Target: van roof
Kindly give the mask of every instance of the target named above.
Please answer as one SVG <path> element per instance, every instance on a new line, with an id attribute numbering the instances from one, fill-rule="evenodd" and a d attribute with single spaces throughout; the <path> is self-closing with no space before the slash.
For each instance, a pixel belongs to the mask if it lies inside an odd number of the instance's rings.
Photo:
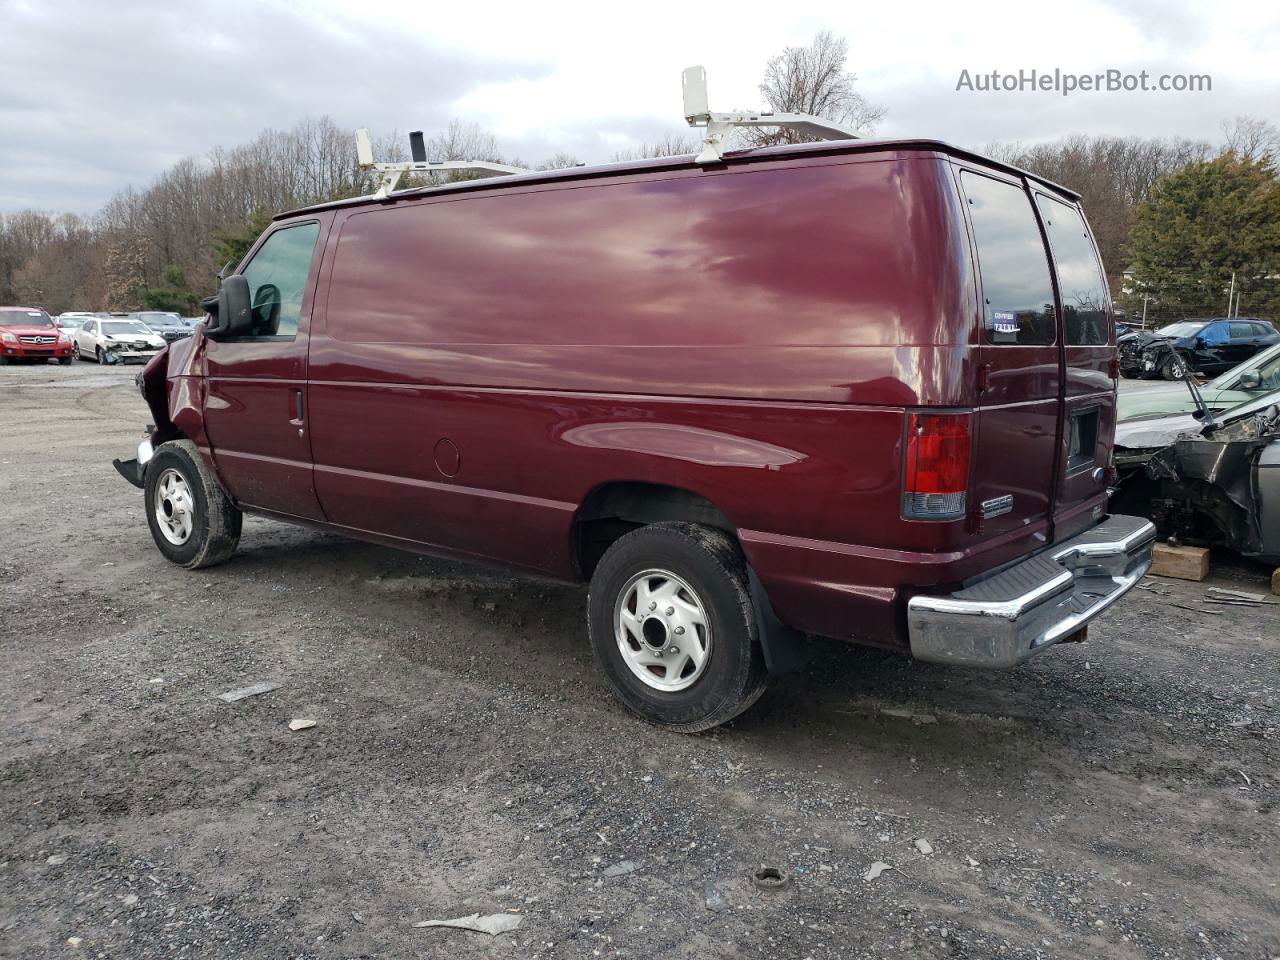
<path id="1" fill-rule="evenodd" d="M 648 171 L 669 170 L 698 167 L 692 154 L 651 159 L 619 162 L 461 181 L 434 187 L 410 188 L 382 198 L 364 196 L 310 205 L 278 214 L 272 219 L 282 220 L 317 211 L 354 206 L 385 204 L 398 200 L 445 192 L 489 190 L 542 182 L 609 177 Z M 950 156 L 979 163 L 985 166 L 1025 177 L 1064 196 L 1074 202 L 1079 200 L 1079 193 L 1019 167 L 943 141 L 919 138 L 823 141 L 791 145 L 783 145 L 727 152 L 722 163 L 727 164 L 826 154 L 852 154 L 896 151 Z"/>

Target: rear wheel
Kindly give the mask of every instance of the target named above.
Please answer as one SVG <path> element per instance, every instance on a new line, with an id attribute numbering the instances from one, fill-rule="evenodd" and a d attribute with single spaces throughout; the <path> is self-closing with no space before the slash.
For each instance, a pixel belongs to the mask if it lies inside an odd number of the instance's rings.
<path id="1" fill-rule="evenodd" d="M 592 577 L 588 600 L 590 636 L 595 656 L 615 694 L 629 710 L 650 722 L 682 732 L 698 732 L 722 724 L 748 708 L 765 690 L 767 675 L 744 560 L 736 541 L 719 529 L 687 523 L 661 523 L 642 527 L 617 540 L 602 557 Z"/>
<path id="2" fill-rule="evenodd" d="M 242 515 L 221 490 L 192 442 L 183 440 L 162 444 L 155 452 L 146 469 L 144 489 L 148 523 L 158 549 L 170 561 L 189 569 L 212 566 L 225 561 L 234 553 L 241 533 Z"/>

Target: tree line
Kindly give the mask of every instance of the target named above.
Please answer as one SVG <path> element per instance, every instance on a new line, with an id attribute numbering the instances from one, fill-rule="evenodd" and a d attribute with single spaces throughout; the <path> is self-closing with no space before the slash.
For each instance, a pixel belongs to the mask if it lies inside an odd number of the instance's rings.
<path id="1" fill-rule="evenodd" d="M 141 189 L 126 188 L 91 217 L 27 210 L 0 216 L 0 303 L 39 305 L 53 312 L 75 309 L 165 309 L 190 314 L 213 287 L 213 275 L 225 262 L 239 259 L 275 213 L 308 204 L 370 193 L 377 179 L 356 165 L 353 132 L 322 116 L 304 120 L 289 130 L 264 130 L 249 143 L 182 160 Z M 1224 313 L 1228 289 L 1239 293 L 1242 312 L 1280 320 L 1280 187 L 1276 173 L 1280 136 L 1270 122 L 1237 117 L 1218 143 L 1172 138 L 1071 136 L 1046 144 L 990 143 L 980 151 L 1079 191 L 1118 303 L 1133 315 L 1145 309 L 1151 321 Z M 759 91 L 768 110 L 819 114 L 871 134 L 886 111 L 863 96 L 847 66 L 847 42 L 823 31 L 811 44 L 786 48 L 765 65 Z M 577 158 L 563 153 L 532 164 L 502 154 L 495 136 L 475 125 L 454 121 L 428 141 L 428 156 L 437 159 L 477 159 L 543 169 L 574 166 Z M 699 140 L 688 130 L 613 155 L 613 161 L 695 153 Z M 800 140 L 793 131 L 755 127 L 740 134 L 738 146 L 760 146 Z M 375 137 L 375 156 L 392 161 L 408 159 L 405 138 L 394 132 Z M 402 187 L 440 182 L 444 175 L 402 179 Z"/>

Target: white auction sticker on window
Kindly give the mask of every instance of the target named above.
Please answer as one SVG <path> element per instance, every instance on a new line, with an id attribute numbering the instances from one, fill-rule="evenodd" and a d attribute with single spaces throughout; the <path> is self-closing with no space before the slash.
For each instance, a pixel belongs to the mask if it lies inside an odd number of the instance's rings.
<path id="1" fill-rule="evenodd" d="M 995 332 L 1004 333 L 1017 333 L 1019 329 L 1018 321 L 1015 314 L 1011 312 L 999 311 L 993 314 L 993 327 Z"/>

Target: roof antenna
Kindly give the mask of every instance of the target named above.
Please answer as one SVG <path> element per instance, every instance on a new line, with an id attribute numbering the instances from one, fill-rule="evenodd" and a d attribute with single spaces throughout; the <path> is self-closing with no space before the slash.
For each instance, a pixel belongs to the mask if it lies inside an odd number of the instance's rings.
<path id="1" fill-rule="evenodd" d="M 690 127 L 703 127 L 706 132 L 701 151 L 695 159 L 696 164 L 718 163 L 722 160 L 728 135 L 734 127 L 783 127 L 828 140 L 859 139 L 856 130 L 828 119 L 808 114 L 738 111 L 719 113 L 710 111 L 705 68 L 701 66 L 690 66 L 683 71 L 682 79 L 685 119 Z"/>
<path id="2" fill-rule="evenodd" d="M 368 130 L 361 128 L 356 131 L 357 162 L 360 169 L 375 171 L 381 175 L 379 189 L 372 195 L 376 198 L 386 198 L 394 190 L 401 176 L 406 173 L 463 170 L 479 173 L 483 176 L 499 176 L 530 172 L 524 168 L 494 162 L 473 160 L 451 160 L 427 161 L 424 138 L 421 130 L 410 133 L 411 162 L 375 162 Z"/>

